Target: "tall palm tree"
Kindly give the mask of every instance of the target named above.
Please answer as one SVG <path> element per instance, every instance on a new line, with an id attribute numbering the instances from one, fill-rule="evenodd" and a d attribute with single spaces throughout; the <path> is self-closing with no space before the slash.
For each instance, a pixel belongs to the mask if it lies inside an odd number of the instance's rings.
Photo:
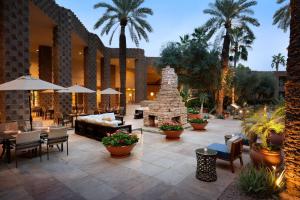
<path id="1" fill-rule="evenodd" d="M 286 61 L 285 56 L 280 53 L 276 55 L 273 55 L 272 60 L 271 68 L 272 67 L 273 69 L 274 67 L 277 72 L 279 69 L 280 64 L 281 65 L 284 66 L 286 65 Z"/>
<path id="2" fill-rule="evenodd" d="M 288 51 L 287 73 L 286 92 L 286 98 L 285 96 L 286 104 L 285 139 L 284 145 L 285 159 L 285 163 L 286 171 L 285 173 L 287 190 L 286 191 L 287 195 L 283 195 L 283 199 L 300 199 L 300 183 L 299 179 L 300 175 L 300 169 L 299 171 L 300 161 L 299 157 L 300 147 L 300 136 L 299 132 L 300 128 L 300 100 L 299 102 L 300 94 L 300 44 L 300 0 L 291 0 L 291 14 L 290 37 L 290 41 Z"/>
<path id="3" fill-rule="evenodd" d="M 107 3 L 103 2 L 98 3 L 94 5 L 94 9 L 101 8 L 105 8 L 106 10 L 102 17 L 98 20 L 94 26 L 94 29 L 96 29 L 103 25 L 101 35 L 108 35 L 110 31 L 112 31 L 111 36 L 109 42 L 111 44 L 114 34 L 120 26 L 119 45 L 119 54 L 120 74 L 121 92 L 120 105 L 126 109 L 126 45 L 126 39 L 125 30 L 127 26 L 132 40 L 138 47 L 140 39 L 144 39 L 148 42 L 149 41 L 148 37 L 147 32 L 152 32 L 153 30 L 149 23 L 146 21 L 147 15 L 153 15 L 153 11 L 149 8 L 141 7 L 145 0 L 112 0 L 113 4 L 111 5 Z"/>
<path id="4" fill-rule="evenodd" d="M 274 13 L 273 18 L 273 25 L 276 25 L 285 32 L 289 29 L 291 18 L 290 1 L 288 0 L 277 0 L 278 5 L 279 4 L 282 4 L 286 2 L 286 4 L 284 5 Z"/>
<path id="5" fill-rule="evenodd" d="M 237 27 L 233 29 L 232 28 L 231 39 L 231 51 L 233 54 L 232 58 L 233 62 L 233 78 L 232 97 L 232 104 L 236 103 L 235 102 L 235 82 L 236 84 L 235 75 L 235 71 L 237 64 L 240 59 L 246 61 L 248 60 L 248 49 L 249 49 L 253 48 L 251 47 L 255 39 L 255 37 L 252 31 L 243 27 Z"/>
<path id="6" fill-rule="evenodd" d="M 226 85 L 226 78 L 228 73 L 229 67 L 229 62 L 230 42 L 231 44 L 230 37 L 233 27 L 243 27 L 248 30 L 250 30 L 249 25 L 259 26 L 259 22 L 255 18 L 251 17 L 255 12 L 250 8 L 258 3 L 254 0 L 216 0 L 215 3 L 210 3 L 209 6 L 210 8 L 204 10 L 204 13 L 213 16 L 206 22 L 205 27 L 209 29 L 211 33 L 215 33 L 218 31 L 225 32 L 221 57 L 221 67 L 222 71 L 220 81 L 220 88 L 218 97 L 217 108 L 217 113 L 222 115 L 223 111 L 223 102 L 225 94 L 224 93 Z"/>

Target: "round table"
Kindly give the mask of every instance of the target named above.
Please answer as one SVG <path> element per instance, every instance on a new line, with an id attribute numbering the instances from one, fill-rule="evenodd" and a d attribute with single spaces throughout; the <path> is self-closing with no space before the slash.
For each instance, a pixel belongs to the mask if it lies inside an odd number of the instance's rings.
<path id="1" fill-rule="evenodd" d="M 196 150 L 197 163 L 196 178 L 202 181 L 208 182 L 212 182 L 217 180 L 216 167 L 216 158 L 217 152 L 213 150 L 208 149 L 206 150 L 203 148 L 201 148 Z"/>

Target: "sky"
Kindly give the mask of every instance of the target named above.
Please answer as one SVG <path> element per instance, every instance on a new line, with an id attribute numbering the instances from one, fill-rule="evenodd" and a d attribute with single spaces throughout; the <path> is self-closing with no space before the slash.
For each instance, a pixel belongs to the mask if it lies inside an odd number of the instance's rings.
<path id="1" fill-rule="evenodd" d="M 145 56 L 159 56 L 162 48 L 165 45 L 169 42 L 178 41 L 180 36 L 192 33 L 194 29 L 202 25 L 208 20 L 210 16 L 203 13 L 204 9 L 208 8 L 208 4 L 215 1 L 213 0 L 145 0 L 144 7 L 148 7 L 152 9 L 155 15 L 148 17 L 148 21 L 154 29 L 153 33 L 149 33 L 149 42 L 141 41 L 139 47 L 145 50 Z M 249 56 L 248 61 L 242 63 L 248 66 L 253 70 L 266 71 L 272 70 L 271 65 L 273 55 L 280 53 L 286 55 L 289 39 L 289 33 L 284 33 L 283 31 L 272 25 L 272 17 L 274 13 L 280 6 L 276 4 L 276 0 L 257 0 L 258 4 L 253 9 L 255 13 L 254 17 L 258 19 L 261 25 L 260 27 L 253 27 L 253 30 L 256 36 L 256 39 L 252 48 L 249 52 Z M 102 2 L 112 3 L 112 0 L 55 0 L 58 4 L 73 11 L 90 32 L 92 32 L 98 35 L 106 46 L 111 47 L 118 47 L 118 35 L 116 34 L 111 45 L 109 45 L 109 35 L 100 36 L 101 28 L 94 31 L 93 27 L 96 21 L 101 17 L 105 10 L 103 9 L 94 9 L 93 5 L 101 1 Z M 127 36 L 127 48 L 136 48 L 135 44 Z M 280 70 L 284 70 L 283 66 Z"/>

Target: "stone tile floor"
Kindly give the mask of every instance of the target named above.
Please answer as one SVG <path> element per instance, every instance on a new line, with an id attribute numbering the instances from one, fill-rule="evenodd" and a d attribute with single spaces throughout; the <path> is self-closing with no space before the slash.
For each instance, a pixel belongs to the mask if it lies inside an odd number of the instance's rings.
<path id="1" fill-rule="evenodd" d="M 0 162 L 0 200 L 7 200 L 56 199 L 77 200 L 85 199 L 90 200 L 120 200 L 143 199 L 148 200 L 181 199 L 186 200 L 199 199 L 208 200 L 217 199 L 237 175 L 240 169 L 239 160 L 235 161 L 236 174 L 231 173 L 229 163 L 217 160 L 217 174 L 218 178 L 217 182 L 208 183 L 200 181 L 195 178 L 196 162 L 195 149 L 204 147 L 214 142 L 224 143 L 224 135 L 240 132 L 240 121 L 223 120 L 211 119 L 206 131 L 200 132 L 186 130 L 179 141 L 169 141 L 161 134 L 144 132 L 134 150 L 130 157 L 121 159 L 111 158 L 104 147 L 100 142 L 77 135 L 70 131 L 69 157 L 65 152 L 58 152 L 56 148 L 52 149 L 49 161 L 44 154 L 42 163 L 38 158 L 22 158 L 19 162 L 19 167 L 15 168 L 14 162 L 7 164 Z M 142 123 L 138 120 L 133 121 L 127 118 L 127 123 L 133 123 L 136 129 Z M 249 155 L 246 147 L 244 154 L 244 163 L 249 162 Z"/>

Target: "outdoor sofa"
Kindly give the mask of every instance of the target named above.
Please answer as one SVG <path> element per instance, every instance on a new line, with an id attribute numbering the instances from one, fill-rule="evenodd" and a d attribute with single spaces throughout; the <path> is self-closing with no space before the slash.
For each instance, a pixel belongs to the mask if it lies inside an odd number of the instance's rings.
<path id="1" fill-rule="evenodd" d="M 124 125 L 123 117 L 119 116 L 117 116 L 113 113 L 104 113 L 106 114 L 92 115 L 91 115 L 80 117 L 76 120 L 75 121 L 75 133 L 96 139 L 100 140 L 104 137 L 109 133 L 113 133 L 117 131 L 117 130 L 121 130 L 123 129 L 130 133 L 132 132 L 132 126 L 130 125 Z"/>

